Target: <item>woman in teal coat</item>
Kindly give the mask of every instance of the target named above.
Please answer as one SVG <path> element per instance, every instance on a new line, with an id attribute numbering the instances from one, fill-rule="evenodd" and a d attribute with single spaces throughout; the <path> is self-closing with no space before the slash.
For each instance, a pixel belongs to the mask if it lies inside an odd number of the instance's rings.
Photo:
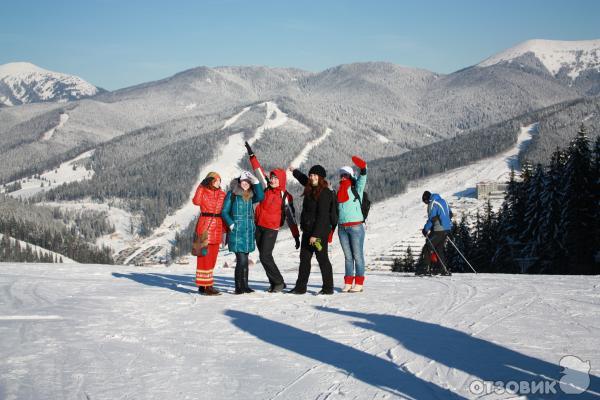
<path id="1" fill-rule="evenodd" d="M 248 171 L 243 171 L 239 178 L 233 179 L 225 199 L 222 211 L 222 217 L 229 229 L 228 240 L 228 249 L 236 254 L 235 281 L 235 294 L 252 293 L 254 291 L 248 287 L 248 257 L 249 253 L 255 250 L 255 234 L 254 209 L 253 205 L 263 200 L 264 196 L 264 191 L 257 178 Z"/>
<path id="2" fill-rule="evenodd" d="M 356 179 L 354 169 L 350 166 L 343 167 L 339 170 L 340 178 L 340 186 L 337 193 L 338 211 L 338 234 L 345 258 L 345 275 L 344 280 L 345 284 L 342 292 L 363 292 L 365 267 L 364 252 L 365 228 L 364 223 L 365 217 L 362 211 L 362 205 L 367 178 L 367 162 L 354 155 L 353 161 L 360 171 L 360 175 Z"/>

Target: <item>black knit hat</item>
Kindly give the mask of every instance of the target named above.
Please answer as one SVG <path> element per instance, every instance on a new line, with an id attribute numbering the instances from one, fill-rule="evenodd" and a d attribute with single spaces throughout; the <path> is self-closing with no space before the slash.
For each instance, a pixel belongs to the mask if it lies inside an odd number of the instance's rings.
<path id="1" fill-rule="evenodd" d="M 320 176 L 325 179 L 327 175 L 325 168 L 320 165 L 315 165 L 311 167 L 308 174 L 310 175 L 313 174 Z"/>
<path id="2" fill-rule="evenodd" d="M 422 196 L 422 201 L 427 204 L 429 201 L 431 197 L 431 193 L 428 191 L 424 191 L 423 195 Z"/>

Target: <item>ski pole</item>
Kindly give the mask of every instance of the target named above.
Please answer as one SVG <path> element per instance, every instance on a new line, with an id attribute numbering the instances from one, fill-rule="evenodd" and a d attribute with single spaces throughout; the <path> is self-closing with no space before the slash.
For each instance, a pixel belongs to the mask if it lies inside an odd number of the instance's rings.
<path id="1" fill-rule="evenodd" d="M 435 247 L 431 241 L 428 236 L 425 236 L 430 246 L 433 250 L 442 266 L 444 270 L 447 275 L 451 275 L 450 274 L 444 263 L 442 259 L 439 255 Z"/>
<path id="2" fill-rule="evenodd" d="M 477 273 L 477 272 L 469 262 L 449 236 L 448 235 L 448 239 L 453 246 L 469 266 L 476 275 Z"/>

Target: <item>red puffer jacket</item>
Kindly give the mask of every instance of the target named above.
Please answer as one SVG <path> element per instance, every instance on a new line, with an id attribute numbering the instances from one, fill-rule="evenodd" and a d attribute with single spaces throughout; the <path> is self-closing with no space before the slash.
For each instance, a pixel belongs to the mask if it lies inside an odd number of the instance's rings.
<path id="1" fill-rule="evenodd" d="M 272 172 L 279 178 L 280 186 L 277 188 L 269 188 L 265 190 L 265 198 L 260 202 L 255 211 L 255 216 L 256 224 L 259 226 L 270 229 L 277 230 L 281 227 L 285 219 L 283 204 L 284 196 L 288 196 L 288 202 L 294 202 L 290 195 L 285 192 L 286 188 L 286 173 L 281 169 L 276 169 Z"/>
<path id="2" fill-rule="evenodd" d="M 193 204 L 199 206 L 202 214 L 206 213 L 213 214 L 221 214 L 226 194 L 223 190 L 219 189 L 208 188 L 200 185 L 197 189 L 193 199 Z M 196 230 L 196 234 L 201 235 L 202 232 L 208 230 L 208 244 L 220 244 L 222 240 L 222 235 L 225 230 L 225 226 L 221 217 L 207 216 L 201 215 Z"/>

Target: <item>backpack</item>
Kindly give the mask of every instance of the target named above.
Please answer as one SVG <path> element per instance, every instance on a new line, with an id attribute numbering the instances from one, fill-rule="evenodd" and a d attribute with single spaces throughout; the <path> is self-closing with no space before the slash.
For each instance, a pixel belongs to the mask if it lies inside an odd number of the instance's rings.
<path id="1" fill-rule="evenodd" d="M 369 210 L 370 212 L 371 202 L 367 193 L 365 190 L 363 193 L 363 197 L 362 202 L 355 185 L 353 184 L 351 188 L 353 195 L 354 193 L 355 201 L 358 200 L 361 208 L 361 210 L 363 217 L 363 223 L 368 218 Z"/>
<path id="2" fill-rule="evenodd" d="M 331 225 L 332 230 L 335 230 L 338 224 L 338 209 L 337 194 L 335 191 L 331 190 L 332 194 L 332 200 L 330 204 L 329 214 L 330 218 L 330 227 Z"/>
<path id="3" fill-rule="evenodd" d="M 282 199 L 281 212 L 280 227 L 283 227 L 285 223 L 286 217 L 286 202 L 290 194 L 286 190 L 283 194 Z M 292 213 L 296 213 L 293 207 L 289 202 Z"/>

